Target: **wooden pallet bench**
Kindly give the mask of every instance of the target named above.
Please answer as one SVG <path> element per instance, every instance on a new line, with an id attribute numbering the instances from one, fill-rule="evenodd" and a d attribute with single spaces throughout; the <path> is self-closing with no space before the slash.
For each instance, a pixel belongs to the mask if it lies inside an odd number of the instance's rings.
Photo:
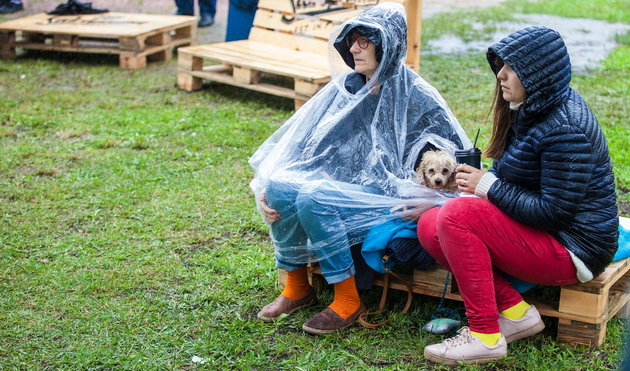
<path id="1" fill-rule="evenodd" d="M 329 81 L 331 77 L 328 55 L 328 38 L 331 31 L 346 20 L 357 14 L 366 7 L 376 4 L 379 0 L 360 0 L 350 3 L 322 4 L 292 0 L 260 0 L 248 39 L 244 40 L 179 48 L 177 82 L 179 88 L 188 91 L 201 90 L 203 80 L 207 80 L 253 90 L 294 100 L 296 110 Z M 419 59 L 419 35 L 420 13 L 422 0 L 397 0 L 406 6 L 409 27 L 408 56 L 407 63 L 417 70 Z"/>
<path id="2" fill-rule="evenodd" d="M 0 58 L 11 59 L 16 57 L 16 49 L 87 53 L 118 54 L 120 67 L 127 69 L 145 68 L 147 60 L 158 61 L 171 59 L 175 48 L 185 45 L 192 45 L 196 43 L 197 22 L 195 17 L 184 16 L 118 13 L 111 12 L 102 14 L 55 16 L 43 13 L 11 20 L 0 24 Z"/>
<path id="3" fill-rule="evenodd" d="M 534 305 L 543 316 L 558 318 L 557 339 L 558 343 L 596 347 L 604 344 L 608 321 L 616 315 L 622 318 L 627 318 L 630 314 L 630 257 L 623 260 L 611 263 L 601 275 L 586 283 L 562 286 L 557 300 L 544 300 L 534 297 L 526 297 L 526 301 Z M 443 295 L 447 271 L 436 263 L 431 269 L 424 271 L 415 270 L 413 274 L 405 277 L 410 284 L 414 293 L 439 297 Z M 462 301 L 456 283 L 451 274 L 445 296 L 448 299 Z M 390 276 L 390 288 L 407 291 L 407 285 Z M 309 266 L 309 274 L 313 280 L 313 275 L 320 275 L 319 266 Z M 286 281 L 286 271 L 279 270 L 279 282 L 282 287 Z M 378 286 L 384 286 L 384 278 L 381 274 L 373 283 Z"/>

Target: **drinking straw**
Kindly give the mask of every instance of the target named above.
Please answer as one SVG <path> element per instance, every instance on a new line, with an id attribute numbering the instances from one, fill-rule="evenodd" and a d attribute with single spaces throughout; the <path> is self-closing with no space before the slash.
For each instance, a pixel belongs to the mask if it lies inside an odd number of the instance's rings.
<path id="1" fill-rule="evenodd" d="M 480 131 L 480 129 L 479 127 L 474 141 L 473 148 L 476 148 L 476 145 Z"/>

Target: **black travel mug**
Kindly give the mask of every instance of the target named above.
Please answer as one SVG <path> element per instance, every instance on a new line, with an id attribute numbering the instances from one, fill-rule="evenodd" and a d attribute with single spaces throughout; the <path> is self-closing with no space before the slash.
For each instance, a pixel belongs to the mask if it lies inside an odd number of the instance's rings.
<path id="1" fill-rule="evenodd" d="M 457 163 L 462 164 L 467 164 L 472 166 L 478 169 L 481 169 L 481 155 L 482 153 L 480 149 L 476 148 L 468 148 L 470 149 L 458 150 L 455 151 L 455 156 Z"/>

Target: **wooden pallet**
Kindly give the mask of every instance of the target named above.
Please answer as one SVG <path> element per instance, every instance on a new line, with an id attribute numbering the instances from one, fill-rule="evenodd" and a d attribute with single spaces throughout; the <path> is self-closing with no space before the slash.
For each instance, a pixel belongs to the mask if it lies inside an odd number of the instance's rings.
<path id="1" fill-rule="evenodd" d="M 148 60 L 154 61 L 169 60 L 172 56 L 175 48 L 185 45 L 192 45 L 196 43 L 197 22 L 195 17 L 183 16 L 117 13 L 112 12 L 100 14 L 61 16 L 54 16 L 43 13 L 16 19 L 0 24 L 0 58 L 7 59 L 16 57 L 16 48 L 52 51 L 109 54 L 119 54 L 120 68 L 131 69 L 144 68 Z"/>
<path id="2" fill-rule="evenodd" d="M 616 315 L 622 318 L 628 318 L 630 314 L 630 258 L 610 264 L 602 274 L 589 282 L 561 287 L 559 297 L 556 301 L 544 301 L 534 297 L 526 297 L 526 301 L 534 305 L 543 316 L 558 318 L 557 341 L 561 343 L 594 347 L 604 344 L 608 321 Z M 431 269 L 424 271 L 414 271 L 413 276 L 405 276 L 410 283 L 414 293 L 438 297 L 442 297 L 447 271 L 436 263 Z M 452 300 L 462 301 L 461 296 L 458 292 L 456 282 L 450 278 L 445 297 Z M 407 285 L 390 276 L 390 288 L 407 291 Z M 309 275 L 312 283 L 314 279 L 313 275 L 321 275 L 321 270 L 316 266 L 309 266 Z M 286 281 L 286 271 L 279 270 L 279 282 L 282 287 Z M 373 284 L 382 287 L 384 283 L 383 275 L 378 277 Z"/>
<path id="3" fill-rule="evenodd" d="M 260 0 L 252 28 L 248 39 L 244 40 L 187 47 L 178 49 L 178 68 L 177 83 L 179 88 L 188 91 L 201 90 L 203 79 L 293 99 L 297 109 L 330 80 L 330 69 L 328 57 L 328 37 L 335 27 L 362 11 L 362 7 L 374 5 L 379 0 L 363 0 L 325 5 L 313 2 L 303 2 L 296 0 Z M 415 25 L 410 28 L 408 63 L 417 69 L 419 61 L 419 21 L 415 21 Z M 409 20 L 418 18 L 422 0 L 401 1 L 407 6 Z"/>

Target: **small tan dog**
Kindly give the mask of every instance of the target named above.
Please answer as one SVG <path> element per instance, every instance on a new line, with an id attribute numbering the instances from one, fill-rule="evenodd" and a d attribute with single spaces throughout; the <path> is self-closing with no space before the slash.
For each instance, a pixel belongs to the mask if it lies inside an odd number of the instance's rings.
<path id="1" fill-rule="evenodd" d="M 420 164 L 416 170 L 417 175 L 421 185 L 438 190 L 447 190 L 452 191 L 457 190 L 457 185 L 455 182 L 455 173 L 456 163 L 454 158 L 448 152 L 437 150 L 429 150 L 423 154 Z"/>

